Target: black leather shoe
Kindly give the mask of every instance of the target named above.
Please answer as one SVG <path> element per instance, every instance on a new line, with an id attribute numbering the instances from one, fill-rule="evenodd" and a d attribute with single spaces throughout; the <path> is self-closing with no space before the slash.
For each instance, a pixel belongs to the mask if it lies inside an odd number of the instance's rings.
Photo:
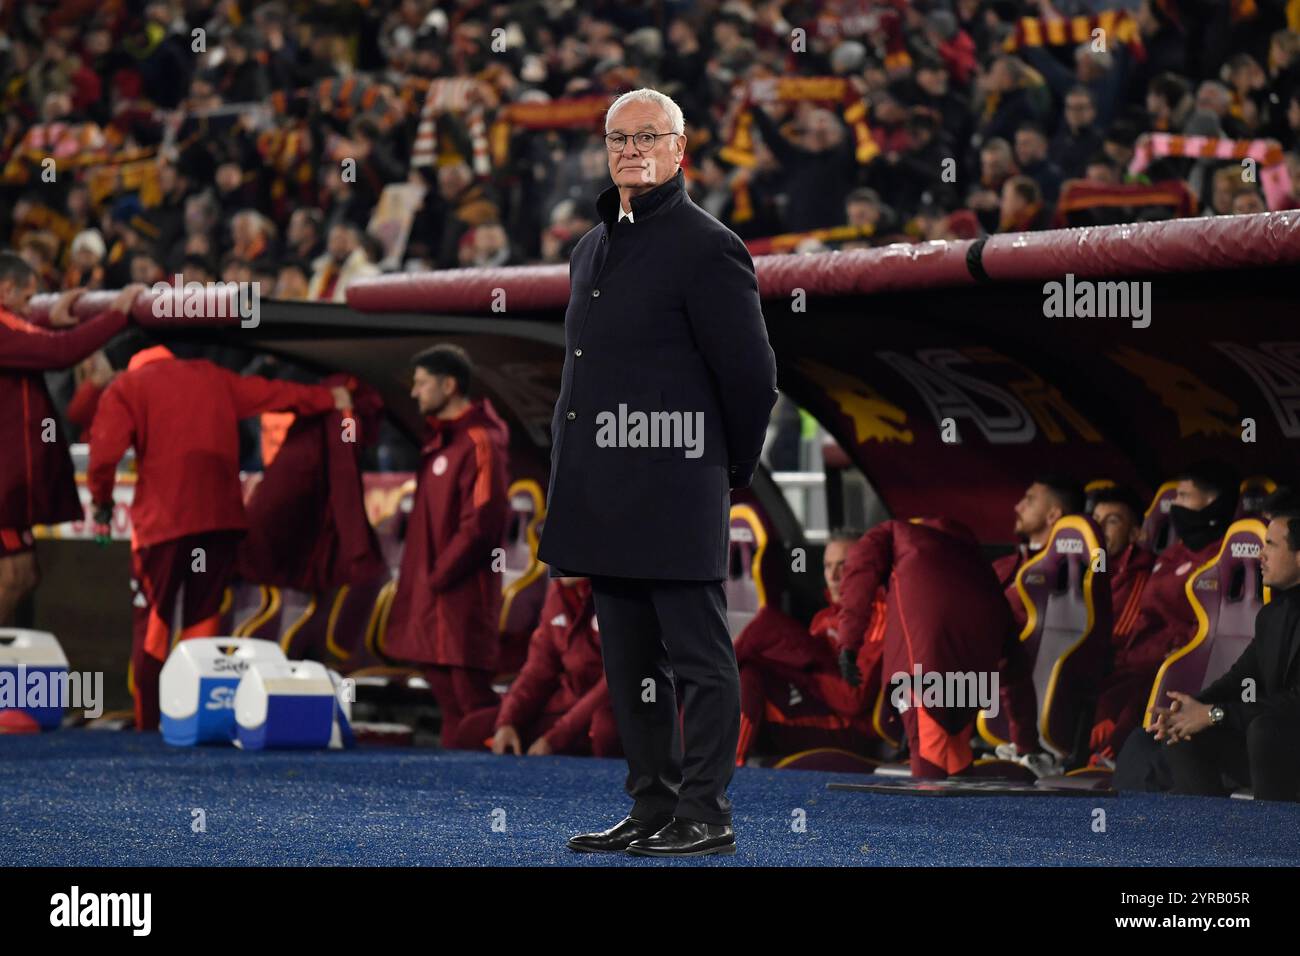
<path id="1" fill-rule="evenodd" d="M 734 854 L 736 850 L 734 831 L 730 825 L 714 825 L 686 819 L 674 818 L 670 823 L 651 835 L 633 841 L 627 847 L 627 852 L 634 855 L 661 856 L 699 856 L 713 854 L 725 855 Z"/>
<path id="2" fill-rule="evenodd" d="M 623 852 L 633 840 L 652 835 L 664 827 L 672 819 L 666 817 L 648 821 L 639 821 L 629 816 L 608 830 L 600 832 L 577 835 L 569 839 L 567 846 L 573 850 L 583 852 Z"/>

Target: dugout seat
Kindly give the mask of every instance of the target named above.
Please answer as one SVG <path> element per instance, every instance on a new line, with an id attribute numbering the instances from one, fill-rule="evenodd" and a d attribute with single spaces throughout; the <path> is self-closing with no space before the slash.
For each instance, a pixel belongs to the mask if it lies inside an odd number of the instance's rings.
<path id="1" fill-rule="evenodd" d="M 1277 490 L 1277 483 L 1267 476 L 1259 475 L 1247 477 L 1240 484 L 1238 504 L 1234 520 L 1241 520 L 1247 518 L 1259 516 L 1265 499 Z"/>
<path id="2" fill-rule="evenodd" d="M 1057 758 L 1079 757 L 1085 749 L 1092 720 L 1097 685 L 1102 676 L 1111 636 L 1112 617 L 1109 586 L 1100 571 L 1094 571 L 1094 555 L 1104 552 L 1102 532 L 1090 518 L 1070 514 L 1055 522 L 1045 548 L 1021 567 L 1015 582 L 1028 616 L 1020 638 L 1032 662 L 1040 744 Z M 1010 733 L 1009 715 L 1003 707 L 995 718 L 982 711 L 976 722 L 981 736 L 992 745 L 1009 742 Z"/>
<path id="3" fill-rule="evenodd" d="M 1139 541 L 1146 548 L 1156 554 L 1160 553 L 1177 539 L 1170 517 L 1170 509 L 1173 504 L 1177 487 L 1177 481 L 1167 481 L 1159 487 L 1144 515 Z"/>
<path id="4" fill-rule="evenodd" d="M 546 595 L 549 579 L 546 565 L 537 559 L 540 528 L 545 517 L 544 491 L 536 480 L 520 478 L 509 487 L 510 517 L 504 544 L 505 566 L 499 628 L 501 639 L 499 670 L 505 675 L 512 675 L 518 671 L 526 658 L 528 643 L 537 624 Z"/>
<path id="5" fill-rule="evenodd" d="M 1172 690 L 1194 695 L 1227 671 L 1253 639 L 1255 615 L 1271 597 L 1269 589 L 1263 586 L 1259 557 L 1267 528 L 1259 519 L 1245 519 L 1233 523 L 1225 533 L 1220 550 L 1214 559 L 1190 575 L 1185 585 L 1185 592 L 1196 616 L 1197 626 L 1192 639 L 1163 661 L 1152 687 L 1144 720 L 1144 727 L 1152 726 L 1154 707 L 1169 705 L 1167 693 Z"/>
<path id="6" fill-rule="evenodd" d="M 1095 506 L 1097 496 L 1099 492 L 1116 487 L 1117 483 L 1109 479 L 1095 479 L 1086 483 L 1084 487 L 1085 501 L 1083 514 L 1091 516 Z"/>
<path id="7" fill-rule="evenodd" d="M 768 557 L 772 540 L 772 529 L 756 505 L 746 503 L 732 505 L 730 513 L 730 536 L 728 574 L 724 586 L 727 602 L 728 625 L 733 642 L 737 639 L 744 628 L 767 602 L 772 593 Z"/>

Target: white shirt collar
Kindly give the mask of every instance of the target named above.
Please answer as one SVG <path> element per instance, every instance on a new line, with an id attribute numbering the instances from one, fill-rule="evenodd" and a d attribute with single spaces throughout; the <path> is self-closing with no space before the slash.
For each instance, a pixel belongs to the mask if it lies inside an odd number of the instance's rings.
<path id="1" fill-rule="evenodd" d="M 633 213 L 630 211 L 624 211 L 620 204 L 618 221 L 620 222 L 625 218 L 630 222 L 634 222 Z"/>

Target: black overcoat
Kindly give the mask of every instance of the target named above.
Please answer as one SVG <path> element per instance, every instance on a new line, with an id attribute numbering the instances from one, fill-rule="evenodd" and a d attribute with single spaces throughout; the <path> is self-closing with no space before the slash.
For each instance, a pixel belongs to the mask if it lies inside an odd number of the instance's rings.
<path id="1" fill-rule="evenodd" d="M 730 489 L 748 486 L 756 467 L 777 393 L 775 358 L 768 341 L 752 259 L 738 236 L 690 200 L 680 168 L 672 179 L 630 200 L 634 221 L 616 222 L 620 206 L 617 186 L 610 186 L 596 199 L 600 222 L 579 240 L 570 259 L 570 298 L 565 318 L 566 351 L 560 392 L 553 418 L 551 470 L 539 556 L 554 577 L 562 574 L 693 580 L 724 580 L 728 556 Z M 633 411 L 671 423 L 672 431 L 637 432 Z M 668 446 L 636 447 L 637 442 L 670 437 Z M 684 428 L 702 425 L 702 436 Z"/>

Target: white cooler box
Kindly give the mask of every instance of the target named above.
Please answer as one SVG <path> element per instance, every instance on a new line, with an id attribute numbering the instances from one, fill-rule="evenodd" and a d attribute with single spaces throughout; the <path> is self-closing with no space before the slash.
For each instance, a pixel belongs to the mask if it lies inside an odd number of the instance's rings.
<path id="1" fill-rule="evenodd" d="M 64 710 L 60 701 L 52 700 L 48 693 L 36 702 L 40 706 L 28 706 L 27 699 L 32 675 L 39 673 L 43 684 L 49 690 L 59 687 L 67 688 L 68 660 L 55 636 L 47 632 L 14 628 L 0 628 L 0 683 L 0 709 L 21 711 L 29 716 L 42 730 L 57 729 L 61 724 Z"/>
<path id="2" fill-rule="evenodd" d="M 298 748 L 320 748 L 351 746 L 350 707 L 339 702 L 340 678 L 318 661 L 258 661 L 249 667 L 238 687 L 235 699 L 236 745 L 249 750 Z"/>
<path id="3" fill-rule="evenodd" d="M 202 743 L 231 743 L 235 737 L 235 701 L 237 689 L 242 677 L 255 662 L 282 662 L 286 659 L 277 643 L 259 639 L 227 637 L 191 638 L 179 642 L 169 656 L 161 672 L 160 686 L 161 729 L 164 740 L 171 745 L 190 746 Z"/>

